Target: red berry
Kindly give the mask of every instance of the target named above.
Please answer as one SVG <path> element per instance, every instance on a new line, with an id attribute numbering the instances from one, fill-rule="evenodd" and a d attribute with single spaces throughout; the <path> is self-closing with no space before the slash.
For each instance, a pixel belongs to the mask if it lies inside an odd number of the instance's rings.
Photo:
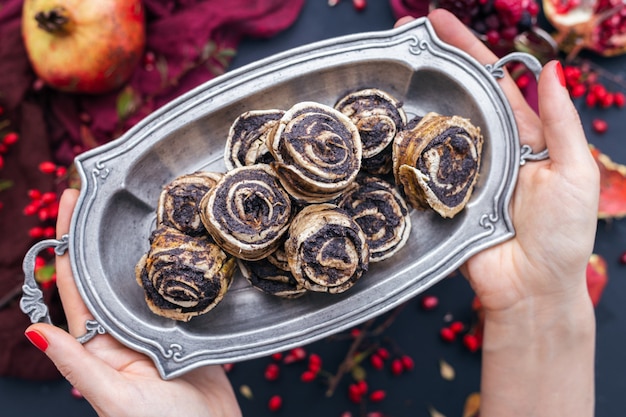
<path id="1" fill-rule="evenodd" d="M 487 42 L 489 45 L 494 46 L 498 44 L 500 40 L 500 35 L 497 30 L 489 30 L 486 34 Z"/>
<path id="2" fill-rule="evenodd" d="M 626 96 L 623 94 L 625 93 L 617 92 L 615 93 L 614 94 L 614 103 L 616 107 L 623 108 L 626 103 Z"/>
<path id="3" fill-rule="evenodd" d="M 391 370 L 392 374 L 397 376 L 398 375 L 402 374 L 404 370 L 404 366 L 401 359 L 395 358 L 391 363 Z"/>
<path id="4" fill-rule="evenodd" d="M 8 147 L 4 143 L 0 143 L 0 155 L 5 154 L 8 152 Z"/>
<path id="5" fill-rule="evenodd" d="M 4 166 L 4 159 L 0 154 L 0 168 L 1 170 Z"/>
<path id="6" fill-rule="evenodd" d="M 57 167 L 54 163 L 49 161 L 45 161 L 45 162 L 40 163 L 38 167 L 41 172 L 46 174 L 50 174 L 55 172 L 57 168 Z"/>
<path id="7" fill-rule="evenodd" d="M 279 410 L 282 406 L 283 400 L 282 402 L 282 397 L 278 395 L 275 395 L 270 398 L 268 402 L 268 406 L 269 410 L 274 412 Z"/>
<path id="8" fill-rule="evenodd" d="M 361 390 L 357 384 L 350 384 L 348 387 L 348 396 L 350 400 L 354 403 L 360 403 L 362 397 L 362 393 Z"/>
<path id="9" fill-rule="evenodd" d="M 265 379 L 269 381 L 273 381 L 277 380 L 280 374 L 280 369 L 278 365 L 274 363 L 271 363 L 267 365 L 265 369 L 264 374 Z"/>
<path id="10" fill-rule="evenodd" d="M 596 96 L 592 93 L 588 93 L 585 98 L 585 102 L 587 106 L 588 107 L 592 108 L 596 106 L 597 100 Z"/>
<path id="11" fill-rule="evenodd" d="M 234 364 L 230 363 L 226 363 L 222 365 L 222 369 L 223 368 L 225 372 L 229 372 L 233 370 Z"/>
<path id="12" fill-rule="evenodd" d="M 619 259 L 620 263 L 624 265 L 626 265 L 626 251 L 622 253 Z"/>
<path id="13" fill-rule="evenodd" d="M 67 173 L 67 168 L 60 166 L 58 167 L 57 168 L 55 174 L 57 178 L 59 178 L 65 176 Z"/>
<path id="14" fill-rule="evenodd" d="M 48 209 L 44 207 L 45 208 L 40 208 L 37 213 L 40 220 L 41 221 L 43 222 L 51 218 Z"/>
<path id="15" fill-rule="evenodd" d="M 572 86 L 571 91 L 570 93 L 573 98 L 579 98 L 583 96 L 586 92 L 587 90 L 584 84 L 576 84 Z"/>
<path id="16" fill-rule="evenodd" d="M 611 93 L 609 93 L 607 92 L 603 99 L 600 102 L 600 103 L 603 108 L 607 108 L 611 107 L 614 103 L 614 95 Z"/>
<path id="17" fill-rule="evenodd" d="M 475 335 L 471 334 L 466 334 L 463 338 L 463 343 L 466 348 L 471 352 L 475 352 L 479 349 L 480 345 L 480 343 L 478 339 Z"/>
<path id="18" fill-rule="evenodd" d="M 271 355 L 273 360 L 277 361 L 281 361 L 283 357 L 283 354 L 279 352 Z"/>
<path id="19" fill-rule="evenodd" d="M 530 83 L 531 79 L 529 75 L 527 74 L 522 74 L 516 79 L 516 83 L 519 89 L 523 89 L 527 87 Z"/>
<path id="20" fill-rule="evenodd" d="M 452 342 L 456 339 L 456 335 L 449 327 L 445 327 L 440 330 L 440 335 L 443 340 L 447 342 Z"/>
<path id="21" fill-rule="evenodd" d="M 70 391 L 71 396 L 77 399 L 82 399 L 83 397 L 79 390 L 74 387 L 72 387 Z"/>
<path id="22" fill-rule="evenodd" d="M 402 365 L 404 369 L 408 371 L 413 370 L 414 366 L 414 362 L 412 358 L 411 357 L 407 355 L 403 355 L 400 359 Z"/>
<path id="23" fill-rule="evenodd" d="M 8 146 L 10 146 L 14 144 L 18 141 L 19 137 L 17 133 L 13 132 L 9 132 L 4 136 L 3 143 L 7 145 Z"/>
<path id="24" fill-rule="evenodd" d="M 28 205 L 23 209 L 23 214 L 27 216 L 31 216 L 36 214 L 37 213 L 39 208 L 38 205 L 32 203 Z"/>
<path id="25" fill-rule="evenodd" d="M 43 236 L 47 238 L 51 238 L 55 237 L 56 233 L 55 229 L 53 226 L 49 226 L 43 229 Z"/>
<path id="26" fill-rule="evenodd" d="M 284 357 L 283 361 L 285 364 L 289 364 L 300 361 L 304 360 L 306 357 L 306 352 L 302 347 L 298 347 L 290 350 L 286 356 Z"/>
<path id="27" fill-rule="evenodd" d="M 385 360 L 389 359 L 390 355 L 388 350 L 385 348 L 382 347 L 377 349 L 376 354 Z"/>
<path id="28" fill-rule="evenodd" d="M 365 9 L 367 4 L 366 0 L 353 0 L 353 4 L 354 8 L 358 11 L 362 11 Z"/>
<path id="29" fill-rule="evenodd" d="M 457 334 L 462 332 L 463 331 L 465 327 L 463 323 L 459 321 L 455 321 L 450 324 L 450 326 L 449 326 L 453 333 Z"/>
<path id="30" fill-rule="evenodd" d="M 386 392 L 383 390 L 376 390 L 372 392 L 371 392 L 369 396 L 370 401 L 375 402 L 379 402 L 383 400 L 386 396 Z"/>
<path id="31" fill-rule="evenodd" d="M 33 200 L 37 200 L 41 198 L 42 194 L 41 191 L 40 191 L 36 189 L 31 189 L 27 191 L 28 197 Z"/>
<path id="32" fill-rule="evenodd" d="M 370 356 L 370 362 L 373 368 L 377 370 L 382 370 L 384 367 L 384 362 L 382 358 L 378 355 L 374 354 Z"/>
<path id="33" fill-rule="evenodd" d="M 35 260 L 35 268 L 36 270 L 44 266 L 46 263 L 44 258 L 40 256 L 37 256 Z"/>
<path id="34" fill-rule="evenodd" d="M 592 127 L 595 132 L 599 134 L 601 134 L 605 133 L 608 129 L 608 125 L 606 121 L 602 119 L 597 118 L 592 121 Z"/>
<path id="35" fill-rule="evenodd" d="M 29 236 L 34 239 L 38 239 L 44 236 L 44 229 L 41 227 L 38 226 L 31 228 L 28 233 L 29 233 Z"/>
<path id="36" fill-rule="evenodd" d="M 46 204 L 50 204 L 56 201 L 57 197 L 56 193 L 52 192 L 46 192 L 41 195 L 41 199 L 42 203 Z"/>
<path id="37" fill-rule="evenodd" d="M 438 306 L 439 302 L 438 298 L 436 296 L 432 295 L 427 295 L 423 297 L 422 297 L 420 302 L 422 309 L 427 310 L 427 311 L 432 310 Z"/>
<path id="38" fill-rule="evenodd" d="M 318 355 L 313 353 L 309 355 L 309 358 L 308 369 L 315 372 L 319 371 L 321 369 L 322 361 L 321 357 Z"/>
<path id="39" fill-rule="evenodd" d="M 357 338 L 361 333 L 361 330 L 358 328 L 353 328 L 350 332 L 350 333 L 353 338 Z"/>
<path id="40" fill-rule="evenodd" d="M 314 381 L 317 375 L 317 372 L 311 371 L 312 370 L 308 370 L 302 373 L 300 378 L 302 382 L 309 382 Z"/>

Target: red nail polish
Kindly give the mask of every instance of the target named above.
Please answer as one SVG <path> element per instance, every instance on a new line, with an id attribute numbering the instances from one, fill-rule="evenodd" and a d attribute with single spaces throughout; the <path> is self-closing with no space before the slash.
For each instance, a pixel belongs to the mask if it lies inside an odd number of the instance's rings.
<path id="1" fill-rule="evenodd" d="M 29 331 L 25 332 L 25 335 L 31 343 L 44 353 L 48 347 L 49 346 L 47 341 L 39 332 L 32 330 L 33 331 Z"/>
<path id="2" fill-rule="evenodd" d="M 566 86 L 566 82 L 564 72 L 562 66 L 562 64 L 558 61 L 557 60 L 556 69 L 556 73 L 561 85 L 564 87 Z"/>

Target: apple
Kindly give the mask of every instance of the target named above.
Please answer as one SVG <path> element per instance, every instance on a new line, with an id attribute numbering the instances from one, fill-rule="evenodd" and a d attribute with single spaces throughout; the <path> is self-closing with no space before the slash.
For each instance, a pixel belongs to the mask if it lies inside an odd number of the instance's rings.
<path id="1" fill-rule="evenodd" d="M 141 0 L 99 0 L 95 1 L 75 0 L 24 0 L 22 12 L 22 36 L 30 62 L 36 74 L 49 86 L 67 92 L 99 94 L 114 90 L 127 81 L 141 58 L 146 41 L 144 8 Z"/>

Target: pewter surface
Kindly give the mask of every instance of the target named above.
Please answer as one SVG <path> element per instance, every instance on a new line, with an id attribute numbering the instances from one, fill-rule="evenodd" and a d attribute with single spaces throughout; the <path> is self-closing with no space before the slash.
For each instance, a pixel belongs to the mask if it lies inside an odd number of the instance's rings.
<path id="1" fill-rule="evenodd" d="M 110 334 L 128 346 L 153 358 L 163 378 L 172 378 L 198 366 L 251 359 L 321 339 L 394 308 L 432 286 L 460 266 L 469 256 L 512 237 L 514 232 L 507 209 L 519 170 L 520 144 L 510 107 L 492 74 L 469 56 L 438 41 L 427 20 L 422 19 L 390 31 L 352 35 L 304 46 L 237 69 L 196 88 L 143 120 L 118 140 L 79 156 L 76 161 L 82 180 L 81 195 L 71 223 L 69 249 L 74 274 L 82 296 L 97 322 Z M 404 249 L 387 261 L 371 265 L 370 271 L 350 290 L 340 295 L 309 294 L 294 300 L 280 299 L 253 289 L 238 272 L 229 293 L 213 311 L 183 324 L 151 314 L 145 303 L 142 290 L 135 281 L 134 265 L 148 248 L 148 236 L 154 226 L 156 206 L 161 188 L 178 176 L 198 170 L 224 171 L 223 152 L 228 130 L 235 118 L 245 111 L 270 108 L 287 109 L 299 101 L 314 101 L 332 105 L 349 91 L 367 87 L 382 88 L 402 101 L 409 118 L 430 111 L 467 117 L 482 129 L 485 139 L 482 165 L 477 185 L 468 206 L 453 219 L 441 219 L 436 213 L 412 211 L 412 233 Z"/>

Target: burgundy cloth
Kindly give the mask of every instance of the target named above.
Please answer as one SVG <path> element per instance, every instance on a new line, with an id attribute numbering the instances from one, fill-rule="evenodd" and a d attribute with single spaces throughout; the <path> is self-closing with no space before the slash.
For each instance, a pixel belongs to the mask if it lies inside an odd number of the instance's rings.
<path id="1" fill-rule="evenodd" d="M 398 19 L 405 16 L 420 17 L 424 16 L 428 14 L 430 2 L 427 0 L 390 0 L 391 7 L 395 18 Z"/>
<path id="2" fill-rule="evenodd" d="M 77 153 L 114 139 L 148 114 L 179 95 L 225 71 L 240 40 L 244 37 L 270 37 L 291 25 L 297 19 L 305 0 L 229 0 L 226 8 L 224 0 L 144 0 L 147 26 L 147 51 L 155 60 L 147 59 L 140 64 L 127 84 L 117 91 L 97 96 L 62 93 L 40 85 L 32 71 L 21 38 L 21 16 L 22 0 L 6 0 L 0 7 L 0 102 L 11 129 L 20 134 L 20 140 L 4 155 L 5 165 L 0 171 L 0 178 L 14 181 L 13 187 L 0 193 L 3 206 L 0 210 L 0 299 L 19 289 L 24 280 L 21 265 L 24 255 L 34 242 L 28 235 L 29 228 L 40 224 L 39 218 L 22 215 L 22 210 L 30 202 L 26 190 L 61 191 L 67 184 L 37 170 L 39 162 L 50 160 L 68 167 Z M 58 372 L 47 358 L 27 341 L 23 334 L 30 321 L 19 309 L 17 296 L 0 310 L 0 375 L 37 380 L 59 378 Z M 55 287 L 44 291 L 54 322 L 62 326 L 64 318 Z M 119 117 L 118 104 L 122 96 L 135 106 L 122 106 L 123 119 Z"/>

